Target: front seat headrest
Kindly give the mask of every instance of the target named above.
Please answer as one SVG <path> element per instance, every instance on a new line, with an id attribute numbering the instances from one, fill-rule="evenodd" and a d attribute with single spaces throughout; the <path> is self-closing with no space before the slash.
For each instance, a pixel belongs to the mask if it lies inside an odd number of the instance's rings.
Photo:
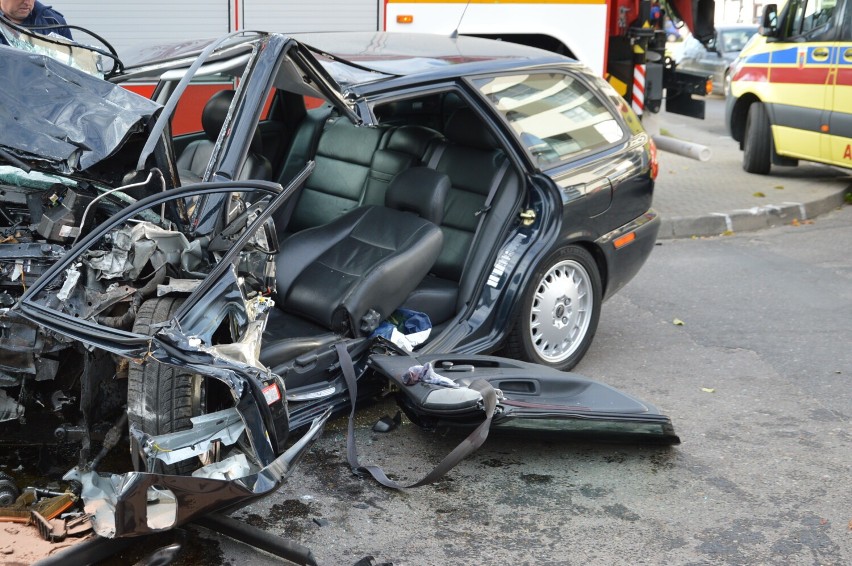
<path id="1" fill-rule="evenodd" d="M 452 183 L 448 176 L 428 167 L 412 167 L 401 172 L 392 179 L 385 194 L 385 205 L 390 208 L 411 212 L 439 226 L 443 219 L 446 198 Z"/>
<path id="2" fill-rule="evenodd" d="M 215 142 L 224 124 L 228 110 L 235 95 L 235 90 L 226 89 L 216 93 L 208 100 L 202 112 L 201 120 L 202 126 L 208 139 Z M 256 129 L 251 142 L 250 151 L 256 154 L 262 153 L 262 143 L 261 136 Z"/>
<path id="3" fill-rule="evenodd" d="M 216 141 L 225 121 L 229 107 L 235 95 L 235 91 L 231 90 L 223 90 L 214 94 L 205 105 L 202 113 L 201 120 L 202 126 L 209 140 Z"/>

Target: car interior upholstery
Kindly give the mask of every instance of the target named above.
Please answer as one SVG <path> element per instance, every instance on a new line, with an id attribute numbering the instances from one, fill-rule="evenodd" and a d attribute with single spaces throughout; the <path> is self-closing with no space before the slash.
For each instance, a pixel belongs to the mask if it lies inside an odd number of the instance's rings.
<path id="1" fill-rule="evenodd" d="M 193 141 L 182 151 L 176 163 L 179 170 L 187 171 L 199 179 L 203 176 L 221 130 L 225 122 L 228 110 L 235 94 L 235 90 L 222 90 L 213 95 L 204 106 L 201 117 L 201 122 L 206 139 Z M 240 175 L 240 179 L 272 180 L 272 166 L 268 158 L 264 157 L 261 136 L 256 132 L 243 168 Z"/>
<path id="2" fill-rule="evenodd" d="M 325 224 L 301 231 L 287 238 L 276 259 L 276 300 L 277 320 L 267 325 L 262 360 L 272 366 L 312 347 L 316 339 L 312 337 L 303 342 L 300 336 L 290 334 L 294 327 L 301 330 L 300 325 L 287 324 L 287 319 L 298 318 L 337 334 L 355 336 L 368 335 L 399 306 L 428 272 L 441 252 L 443 237 L 439 225 L 443 217 L 446 197 L 451 183 L 446 175 L 424 167 L 409 168 L 394 177 L 386 191 L 385 204 L 360 206 Z"/>
<path id="3" fill-rule="evenodd" d="M 426 313 L 438 332 L 460 313 L 483 285 L 479 279 L 505 226 L 516 218 L 523 192 L 522 180 L 482 118 L 454 91 L 410 100 L 398 100 L 373 108 L 381 123 L 370 127 L 356 126 L 326 105 L 302 112 L 296 125 L 288 127 L 290 139 L 272 177 L 285 184 L 308 159 L 315 160 L 315 169 L 299 192 L 275 215 L 280 250 L 276 269 L 277 285 L 276 308 L 271 315 L 264 338 L 262 361 L 271 366 L 333 341 L 335 337 L 368 335 L 379 321 L 369 317 L 375 312 L 384 319 L 398 306 Z M 265 169 L 260 160 L 249 159 L 244 170 Z"/>

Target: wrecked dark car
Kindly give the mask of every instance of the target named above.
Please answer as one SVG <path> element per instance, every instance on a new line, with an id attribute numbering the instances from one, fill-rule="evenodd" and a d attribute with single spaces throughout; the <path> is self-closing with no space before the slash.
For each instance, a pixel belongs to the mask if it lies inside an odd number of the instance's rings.
<path id="1" fill-rule="evenodd" d="M 651 405 L 565 370 L 577 364 L 593 338 L 602 302 L 634 277 L 652 249 L 660 221 L 650 205 L 657 162 L 652 143 L 625 102 L 602 81 L 571 60 L 542 51 L 488 40 L 385 34 L 316 34 L 299 37 L 241 31 L 214 41 L 156 48 L 125 60 L 107 80 L 39 53 L 1 46 L 0 118 L 0 422 L 3 443 L 44 432 L 55 441 L 80 446 L 78 463 L 63 479 L 76 484 L 99 536 L 122 537 L 167 529 L 209 512 L 236 508 L 277 488 L 317 437 L 327 419 L 380 392 L 394 391 L 408 417 L 421 426 L 452 425 L 474 429 L 480 445 L 489 427 L 635 434 L 663 442 L 678 442 L 669 420 Z M 127 469 L 102 470 L 107 451 L 130 443 Z M 406 338 L 401 312 L 429 321 L 416 345 Z"/>

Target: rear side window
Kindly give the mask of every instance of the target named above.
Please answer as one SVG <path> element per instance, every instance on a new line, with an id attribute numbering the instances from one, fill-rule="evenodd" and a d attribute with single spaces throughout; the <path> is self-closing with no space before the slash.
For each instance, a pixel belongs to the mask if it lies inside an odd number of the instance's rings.
<path id="1" fill-rule="evenodd" d="M 503 76 L 478 79 L 473 82 L 506 119 L 539 166 L 544 168 L 557 165 L 561 162 L 611 145 L 623 139 L 625 132 L 608 108 L 586 84 L 575 77 L 561 73 L 542 73 Z"/>

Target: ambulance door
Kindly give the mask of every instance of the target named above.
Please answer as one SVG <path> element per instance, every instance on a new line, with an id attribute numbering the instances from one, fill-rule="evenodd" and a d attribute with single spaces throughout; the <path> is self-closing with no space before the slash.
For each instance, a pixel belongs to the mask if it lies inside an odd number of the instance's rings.
<path id="1" fill-rule="evenodd" d="M 842 24 L 837 44 L 837 64 L 835 78 L 835 85 L 832 97 L 830 124 L 831 163 L 845 167 L 852 167 L 852 0 L 838 0 L 837 17 L 842 18 Z M 845 6 L 841 7 L 844 2 Z"/>
<path id="2" fill-rule="evenodd" d="M 836 0 L 790 0 L 781 21 L 779 39 L 771 44 L 769 79 L 772 93 L 773 134 L 777 153 L 790 157 L 819 161 L 826 161 L 830 151 L 830 141 L 827 131 L 831 108 L 833 76 L 836 70 L 836 38 L 838 31 L 835 25 L 834 11 Z"/>

